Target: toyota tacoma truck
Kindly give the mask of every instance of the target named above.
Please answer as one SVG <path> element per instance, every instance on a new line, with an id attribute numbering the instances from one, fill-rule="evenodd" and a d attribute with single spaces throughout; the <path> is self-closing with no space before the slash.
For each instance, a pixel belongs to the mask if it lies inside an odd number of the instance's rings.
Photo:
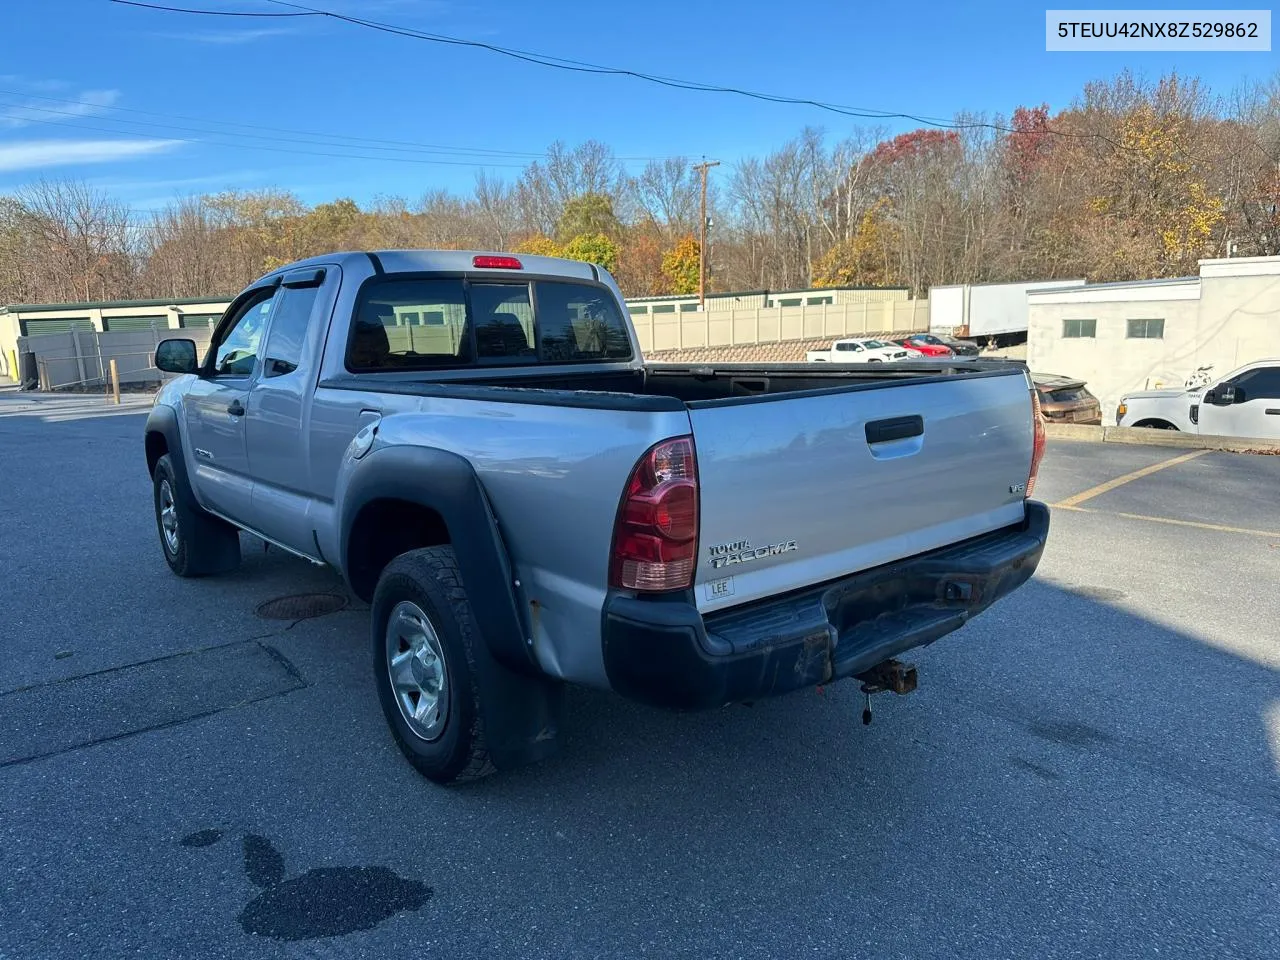
<path id="1" fill-rule="evenodd" d="M 396 251 L 326 255 L 275 270 L 235 297 L 201 360 L 191 339 L 169 339 L 156 346 L 155 365 L 170 374 L 145 425 L 145 446 L 160 544 L 174 574 L 191 578 L 228 571 L 240 561 L 240 531 L 340 572 L 351 592 L 370 604 L 373 683 L 394 739 L 420 773 L 443 784 L 544 757 L 554 751 L 565 684 L 593 685 L 661 708 L 711 708 L 858 677 L 865 692 L 910 691 L 917 675 L 895 657 L 950 633 L 1032 576 L 1046 541 L 1049 511 L 1031 498 L 1045 441 L 1026 367 L 1008 363 L 707 365 L 645 363 L 613 277 L 591 264 L 554 258 L 450 251 Z"/>

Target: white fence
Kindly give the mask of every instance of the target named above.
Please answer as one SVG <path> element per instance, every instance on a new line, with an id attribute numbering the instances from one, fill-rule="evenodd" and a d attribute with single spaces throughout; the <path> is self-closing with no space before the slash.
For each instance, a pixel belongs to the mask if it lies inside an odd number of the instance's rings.
<path id="1" fill-rule="evenodd" d="M 173 336 L 188 337 L 196 341 L 198 355 L 208 348 L 211 331 L 200 329 L 173 329 L 158 326 L 154 329 L 113 332 L 76 331 L 18 338 L 18 354 L 34 354 L 40 389 L 50 390 L 109 387 L 111 360 L 115 358 L 120 384 L 127 388 L 154 385 L 169 377 L 154 367 L 154 347 L 162 340 Z"/>
<path id="2" fill-rule="evenodd" d="M 929 323 L 929 300 L 911 300 L 729 310 L 712 309 L 704 312 L 692 311 L 632 316 L 643 353 L 697 347 L 729 346 L 828 337 L 864 336 L 885 333 L 903 334 L 927 330 Z"/>

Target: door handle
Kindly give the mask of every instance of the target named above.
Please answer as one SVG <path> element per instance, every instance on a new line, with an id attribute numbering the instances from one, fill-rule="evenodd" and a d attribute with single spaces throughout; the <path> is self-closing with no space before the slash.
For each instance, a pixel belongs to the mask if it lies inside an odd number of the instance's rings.
<path id="1" fill-rule="evenodd" d="M 239 399 L 233 399 L 227 408 L 227 413 L 233 416 L 243 416 L 245 412 L 245 408 L 244 407 Z"/>
<path id="2" fill-rule="evenodd" d="M 868 444 L 875 444 L 914 437 L 922 435 L 924 431 L 923 418 L 918 415 L 912 415 L 869 422 L 865 424 L 865 436 Z"/>
<path id="3" fill-rule="evenodd" d="M 1268 408 L 1263 412 L 1267 415 L 1275 415 L 1280 416 L 1280 408 Z"/>

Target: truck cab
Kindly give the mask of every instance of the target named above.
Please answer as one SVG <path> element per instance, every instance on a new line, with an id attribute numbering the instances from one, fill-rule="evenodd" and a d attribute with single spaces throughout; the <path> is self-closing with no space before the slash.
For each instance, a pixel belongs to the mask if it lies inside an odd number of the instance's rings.
<path id="1" fill-rule="evenodd" d="M 1116 413 L 1116 424 L 1123 427 L 1149 427 L 1212 436 L 1269 439 L 1280 439 L 1280 357 L 1252 362 L 1234 370 L 1203 388 L 1144 391 L 1125 394 L 1119 402 Z"/>

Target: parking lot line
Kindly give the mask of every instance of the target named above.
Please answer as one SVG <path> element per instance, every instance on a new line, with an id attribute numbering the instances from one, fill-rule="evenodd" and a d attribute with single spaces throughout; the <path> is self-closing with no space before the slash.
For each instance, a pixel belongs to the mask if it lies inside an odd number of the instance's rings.
<path id="1" fill-rule="evenodd" d="M 1125 484 L 1203 455 L 1212 451 L 1206 450 L 1198 450 L 1179 455 L 1121 476 L 1097 485 L 1052 505 L 1058 507 L 1073 507 Z"/>
<path id="2" fill-rule="evenodd" d="M 1076 506 L 1064 502 L 1053 505 L 1053 509 L 1060 509 L 1103 516 L 1110 516 L 1183 526 L 1213 531 L 1257 536 L 1280 540 L 1280 531 L 1271 531 L 1172 518 L 1122 512 L 1114 513 Z"/>

